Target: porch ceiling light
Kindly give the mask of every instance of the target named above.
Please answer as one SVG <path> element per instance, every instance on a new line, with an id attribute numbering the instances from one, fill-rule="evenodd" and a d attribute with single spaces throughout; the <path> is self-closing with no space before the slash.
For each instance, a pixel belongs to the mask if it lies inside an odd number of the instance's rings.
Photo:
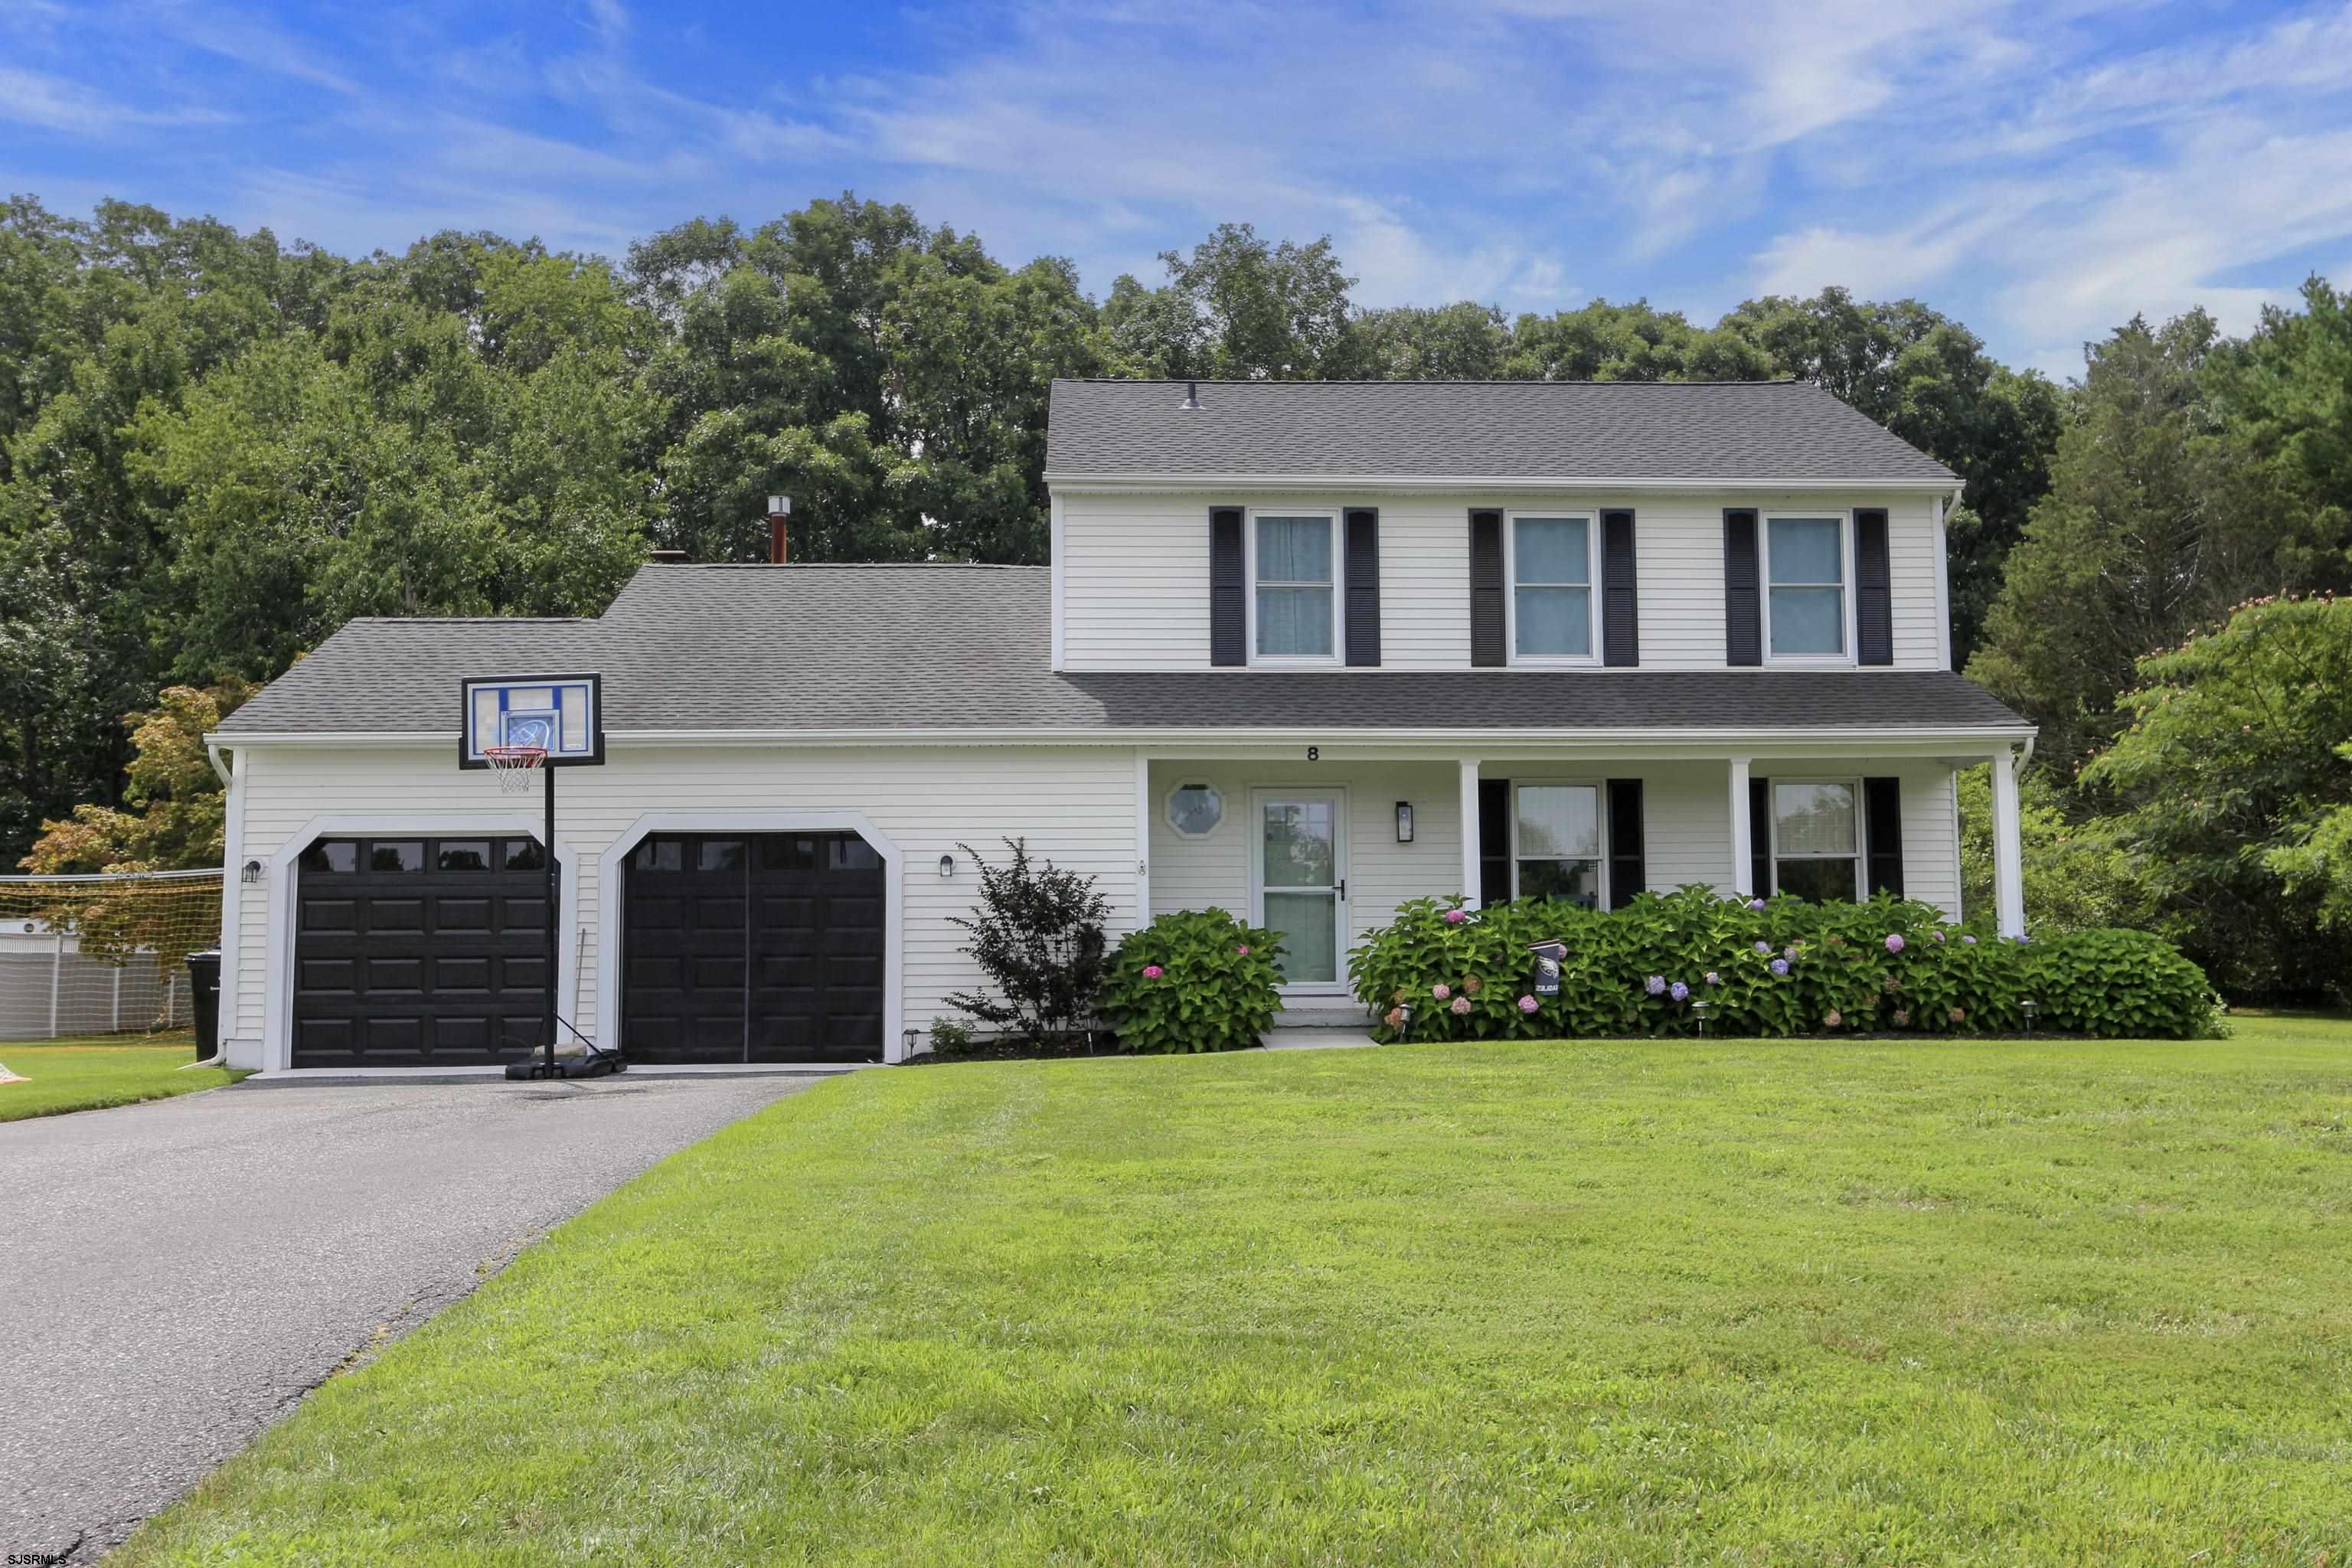
<path id="1" fill-rule="evenodd" d="M 1412 805 L 1407 801 L 1398 801 L 1395 805 L 1395 822 L 1396 842 L 1402 844 L 1409 844 L 1414 841 L 1414 817 Z"/>

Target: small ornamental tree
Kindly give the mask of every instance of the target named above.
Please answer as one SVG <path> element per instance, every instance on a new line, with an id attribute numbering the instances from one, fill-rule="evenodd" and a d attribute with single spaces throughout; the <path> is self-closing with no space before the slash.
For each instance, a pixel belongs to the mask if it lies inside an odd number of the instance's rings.
<path id="1" fill-rule="evenodd" d="M 1089 1016 L 1102 982 L 1108 900 L 1095 889 L 1095 878 L 1056 868 L 1048 861 L 1031 861 L 1024 839 L 1005 839 L 1013 859 L 1003 868 L 990 867 L 969 845 L 958 845 L 978 868 L 982 893 L 971 917 L 950 917 L 950 922 L 969 931 L 972 940 L 961 950 L 977 963 L 1001 994 L 961 993 L 948 997 L 950 1006 L 1021 1038 L 1045 1039 L 1064 1035 Z"/>

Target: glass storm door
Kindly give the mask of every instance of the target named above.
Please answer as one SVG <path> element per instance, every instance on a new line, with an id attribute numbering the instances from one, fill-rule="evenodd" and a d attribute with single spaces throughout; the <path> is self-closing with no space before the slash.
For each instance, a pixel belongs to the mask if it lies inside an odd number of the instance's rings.
<path id="1" fill-rule="evenodd" d="M 1256 870 L 1260 893 L 1258 923 L 1281 934 L 1286 951 L 1280 961 L 1287 989 L 1338 989 L 1342 980 L 1340 958 L 1346 892 L 1343 797 L 1335 793 L 1266 792 L 1257 795 Z"/>

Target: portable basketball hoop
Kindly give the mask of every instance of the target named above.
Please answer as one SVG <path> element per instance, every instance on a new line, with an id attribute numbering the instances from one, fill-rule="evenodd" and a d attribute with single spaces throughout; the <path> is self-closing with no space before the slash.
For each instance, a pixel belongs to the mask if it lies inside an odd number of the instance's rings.
<path id="1" fill-rule="evenodd" d="M 481 756 L 496 775 L 499 786 L 503 793 L 512 795 L 528 795 L 534 781 L 533 774 L 544 765 L 547 755 L 546 748 L 530 745 L 493 745 L 482 748 Z"/>
<path id="2" fill-rule="evenodd" d="M 537 781 L 543 794 L 543 826 L 541 840 L 546 871 L 542 1005 L 539 1044 L 523 1058 L 508 1063 L 507 1077 L 521 1079 L 590 1077 L 625 1069 L 625 1064 L 617 1052 L 598 1047 L 560 1014 L 557 987 L 562 947 L 559 939 L 563 868 L 556 852 L 556 771 L 562 767 L 598 765 L 604 761 L 601 676 L 592 674 L 481 676 L 460 681 L 459 768 L 492 771 L 503 794 L 527 796 Z M 559 1035 L 570 1035 L 573 1045 L 559 1045 Z"/>

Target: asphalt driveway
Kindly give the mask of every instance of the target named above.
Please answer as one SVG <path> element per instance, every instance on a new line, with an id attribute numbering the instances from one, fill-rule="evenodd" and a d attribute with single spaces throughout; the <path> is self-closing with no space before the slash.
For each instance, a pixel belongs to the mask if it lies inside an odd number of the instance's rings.
<path id="1" fill-rule="evenodd" d="M 815 1079 L 789 1077 L 635 1079 L 625 1077 L 577 1084 L 384 1084 L 234 1088 L 132 1107 L 0 1124 L 0 1555 L 70 1552 L 74 1563 L 93 1559 L 237 1450 L 352 1356 L 460 1298 L 528 1240 L 672 1152 Z"/>

